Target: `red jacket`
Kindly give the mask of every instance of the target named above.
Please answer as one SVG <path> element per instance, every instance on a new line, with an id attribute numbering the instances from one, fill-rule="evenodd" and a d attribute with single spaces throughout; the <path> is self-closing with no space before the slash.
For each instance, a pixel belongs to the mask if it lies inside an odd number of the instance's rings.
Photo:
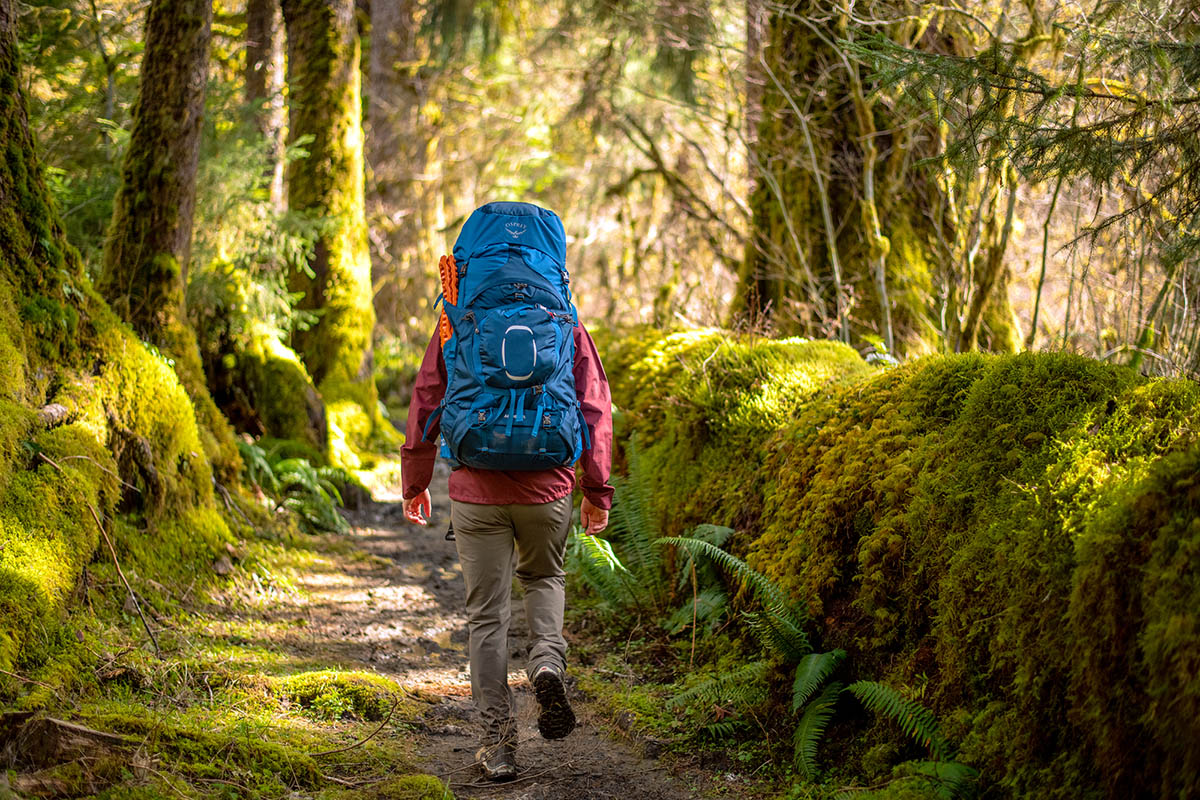
<path id="1" fill-rule="evenodd" d="M 611 509 L 613 488 L 607 484 L 611 470 L 612 434 L 611 399 L 608 381 L 593 341 L 580 323 L 574 329 L 575 350 L 574 381 L 590 436 L 591 448 L 583 451 L 579 461 L 582 471 L 580 483 L 584 496 L 599 509 Z M 428 433 L 428 442 L 421 437 L 430 416 L 439 406 L 447 388 L 447 375 L 438 336 L 436 331 L 425 353 L 414 388 L 407 422 L 406 439 L 401 455 L 404 499 L 412 499 L 428 487 L 436 458 L 440 425 L 435 421 Z M 463 466 L 451 472 L 448 494 L 452 500 L 483 504 L 539 504 L 554 501 L 570 493 L 576 485 L 575 468 L 569 466 L 537 471 L 507 471 L 479 469 Z"/>

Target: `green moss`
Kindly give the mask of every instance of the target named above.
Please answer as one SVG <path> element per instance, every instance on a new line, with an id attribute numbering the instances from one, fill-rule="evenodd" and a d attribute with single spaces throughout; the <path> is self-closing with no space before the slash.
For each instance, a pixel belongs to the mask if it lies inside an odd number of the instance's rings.
<path id="1" fill-rule="evenodd" d="M 127 572 L 143 595 L 149 594 L 139 581 L 205 585 L 212 557 L 232 538 L 213 497 L 214 459 L 217 479 L 236 477 L 241 468 L 231 436 L 224 442 L 213 407 L 193 404 L 179 378 L 204 386 L 193 361 L 173 362 L 139 340 L 94 291 L 50 204 L 27 127 L 22 98 L 5 96 L 0 106 L 0 185 L 12 189 L 0 195 L 0 668 L 44 669 L 55 688 L 67 684 L 74 662 L 61 647 L 57 662 L 44 651 L 60 638 L 63 614 L 90 590 L 84 568 L 119 585 L 106 548 L 97 552 L 101 524 L 111 536 Z M 0 81 L 17 75 L 15 43 L 8 28 L 0 36 Z M 188 329 L 154 330 L 171 342 L 187 344 Z M 25 696 L 31 708 L 53 701 L 54 689 Z M 178 265 L 159 258 L 151 266 L 177 279 Z M 38 415 L 49 403 L 64 406 L 65 415 Z M 125 600 L 120 589 L 114 602 Z"/>
<path id="2" fill-rule="evenodd" d="M 411 775 L 387 781 L 372 788 L 370 797 L 374 800 L 454 800 L 454 796 L 440 779 L 431 775 Z"/>
<path id="3" fill-rule="evenodd" d="M 294 351 L 283 343 L 275 331 L 256 326 L 250 333 L 250 344 L 244 351 L 236 355 L 237 369 L 243 377 L 255 412 L 259 415 L 265 435 L 274 438 L 302 441 L 322 453 L 328 445 L 323 405 L 304 366 Z"/>
<path id="4" fill-rule="evenodd" d="M 381 721 L 394 706 L 402 691 L 400 686 L 394 681 L 372 673 L 330 671 L 297 673 L 274 681 L 274 691 L 282 697 L 308 710 L 321 719 L 333 719 L 352 718 L 371 721 Z"/>
<path id="5" fill-rule="evenodd" d="M 222 719 L 210 714 L 193 714 L 191 720 L 186 716 L 128 716 L 117 713 L 95 713 L 87 718 L 97 728 L 136 737 L 143 747 L 169 761 L 173 772 L 201 779 L 229 779 L 231 769 L 252 777 L 258 791 L 278 795 L 289 789 L 317 787 L 323 783 L 321 770 L 313 759 L 294 747 L 253 734 L 249 726 L 241 724 L 234 718 Z"/>
<path id="6" fill-rule="evenodd" d="M 765 442 L 808 399 L 832 385 L 871 370 L 853 350 L 839 343 L 798 339 L 772 340 L 733 337 L 719 330 L 704 329 L 646 338 L 642 357 L 625 365 L 621 351 L 605 358 L 609 373 L 622 376 L 614 385 L 614 403 L 636 421 L 637 442 L 648 471 L 672 478 L 655 489 L 654 500 L 667 533 L 677 533 L 696 522 L 746 523 L 746 506 L 732 501 L 728 486 L 754 484 L 765 453 Z"/>
<path id="7" fill-rule="evenodd" d="M 963 743 L 961 757 L 1008 797 L 1181 796 L 1196 792 L 1200 673 L 1200 587 L 1194 567 L 1200 542 L 1200 387 L 1189 381 L 1147 381 L 1125 369 L 1065 354 L 931 357 L 879 373 L 843 368 L 849 379 L 815 392 L 803 385 L 782 392 L 754 376 L 753 364 L 771 364 L 771 374 L 785 376 L 778 343 L 746 344 L 752 354 L 731 360 L 714 332 L 696 332 L 654 341 L 642 334 L 633 340 L 641 358 L 614 347 L 614 394 L 626 410 L 625 428 L 638 438 L 666 532 L 704 520 L 737 525 L 733 547 L 812 609 L 820 647 L 845 647 L 858 674 L 902 685 L 927 685 L 926 699 L 943 719 L 953 719 Z"/>
<path id="8" fill-rule="evenodd" d="M 360 42 L 352 15 L 343 15 L 328 4 L 305 0 L 289 4 L 285 11 L 293 69 L 289 74 L 290 108 L 289 140 L 307 139 L 308 158 L 289 163 L 289 204 L 292 210 L 312 213 L 329 221 L 317 245 L 310 271 L 294 271 L 289 277 L 290 289 L 303 294 L 299 307 L 320 312 L 319 320 L 311 329 L 295 334 L 295 345 L 329 409 L 339 404 L 357 404 L 357 411 L 342 410 L 330 419 L 330 460 L 338 466 L 356 467 L 354 451 L 367 448 L 370 436 L 388 436 L 373 379 L 372 338 L 375 319 L 364 207 L 364 167 L 359 59 Z"/>

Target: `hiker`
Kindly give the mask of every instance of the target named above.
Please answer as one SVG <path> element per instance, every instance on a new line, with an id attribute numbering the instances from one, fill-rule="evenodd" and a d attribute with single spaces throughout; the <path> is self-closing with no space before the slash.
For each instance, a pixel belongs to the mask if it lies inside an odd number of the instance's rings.
<path id="1" fill-rule="evenodd" d="M 515 700 L 508 684 L 508 635 L 514 554 L 531 636 L 526 671 L 539 705 L 538 730 L 547 739 L 565 738 L 576 725 L 564 684 L 567 646 L 563 636 L 565 543 L 571 522 L 576 461 L 581 467 L 581 522 L 588 536 L 605 530 L 614 490 L 609 486 L 612 430 L 610 388 L 596 349 L 571 304 L 563 225 L 554 213 L 529 203 L 495 203 L 478 208 L 465 223 L 451 255 L 441 259 L 443 313 L 425 354 L 414 386 L 402 456 L 404 509 L 407 520 L 424 526 L 431 511 L 429 486 L 441 433 L 441 454 L 450 461 L 451 524 L 465 581 L 472 697 L 483 718 L 486 736 L 476 757 L 488 780 L 516 778 Z"/>

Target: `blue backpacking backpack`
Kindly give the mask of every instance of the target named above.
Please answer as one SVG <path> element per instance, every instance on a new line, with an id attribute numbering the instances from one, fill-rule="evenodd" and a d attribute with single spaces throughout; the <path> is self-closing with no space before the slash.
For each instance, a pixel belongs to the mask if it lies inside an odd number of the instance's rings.
<path id="1" fill-rule="evenodd" d="M 493 202 L 476 209 L 465 223 L 454 246 L 451 266 L 457 273 L 452 298 L 444 290 L 441 299 L 450 330 L 442 345 L 448 385 L 440 408 L 441 454 L 456 465 L 503 470 L 539 470 L 572 465 L 591 444 L 574 385 L 574 328 L 577 323 L 565 262 L 565 234 L 561 220 L 552 212 L 529 203 Z M 438 415 L 436 411 L 425 425 L 425 438 Z"/>

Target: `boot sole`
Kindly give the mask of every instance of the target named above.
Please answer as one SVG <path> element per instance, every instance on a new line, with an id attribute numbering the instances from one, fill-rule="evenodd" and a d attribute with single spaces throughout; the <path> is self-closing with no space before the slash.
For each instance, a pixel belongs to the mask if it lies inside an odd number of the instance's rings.
<path id="1" fill-rule="evenodd" d="M 549 740 L 565 738 L 576 726 L 576 718 L 567 698 L 562 680 L 552 673 L 547 672 L 538 675 L 532 683 L 537 701 L 541 709 L 538 719 L 538 730 L 542 737 Z"/>

